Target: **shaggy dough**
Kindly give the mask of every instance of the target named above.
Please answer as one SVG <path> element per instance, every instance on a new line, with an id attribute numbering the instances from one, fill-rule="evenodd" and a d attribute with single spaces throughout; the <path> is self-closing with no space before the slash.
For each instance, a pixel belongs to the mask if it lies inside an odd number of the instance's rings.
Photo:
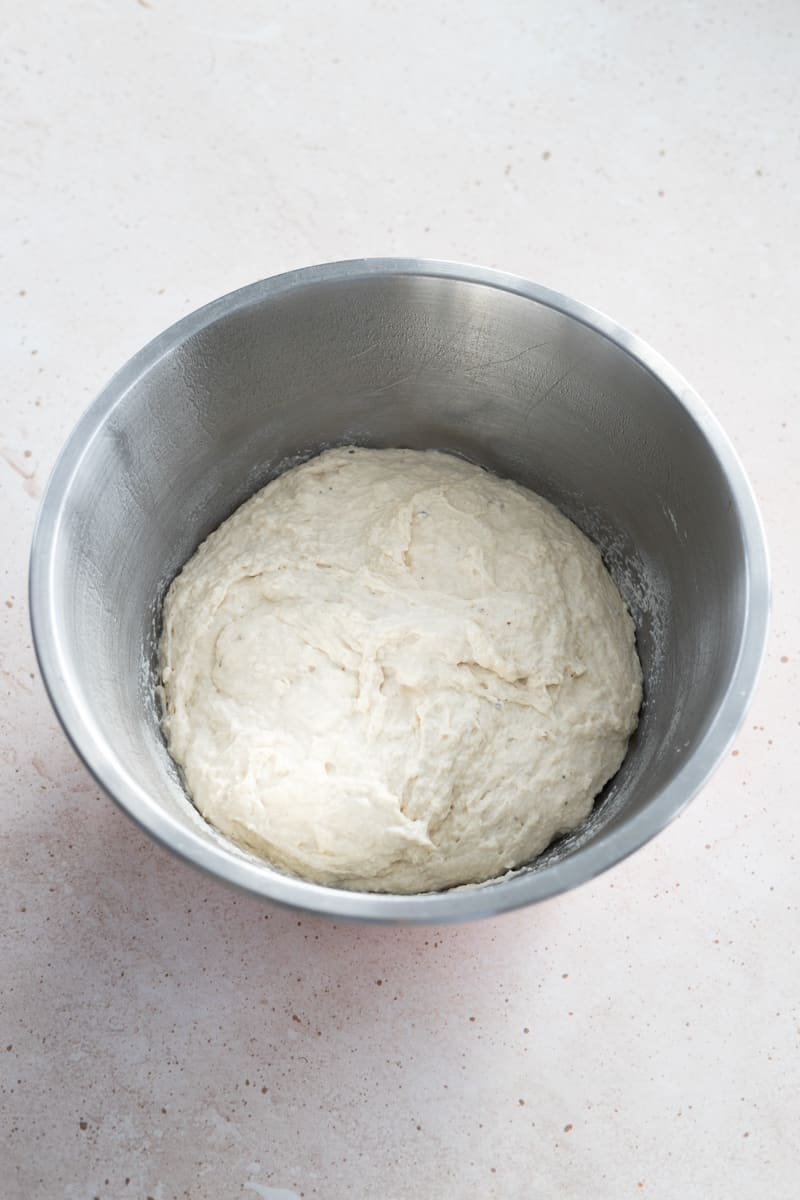
<path id="1" fill-rule="evenodd" d="M 620 766 L 641 704 L 641 677 L 632 621 L 594 545 L 552 505 L 522 487 L 442 452 L 343 448 L 330 451 L 284 474 L 250 499 L 204 542 L 173 583 L 165 600 L 161 658 L 165 735 L 198 809 L 219 830 L 282 868 L 314 881 L 355 889 L 409 893 L 486 880 L 527 862 L 586 817 L 598 792 Z"/>

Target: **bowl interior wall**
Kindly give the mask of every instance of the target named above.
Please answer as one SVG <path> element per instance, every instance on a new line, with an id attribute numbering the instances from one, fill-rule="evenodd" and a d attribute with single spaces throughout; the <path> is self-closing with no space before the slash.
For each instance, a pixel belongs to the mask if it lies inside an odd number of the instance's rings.
<path id="1" fill-rule="evenodd" d="M 533 866 L 540 870 L 649 804 L 707 728 L 733 675 L 745 623 L 747 591 L 742 542 L 729 485 L 707 441 L 666 388 L 636 360 L 590 327 L 533 300 L 481 284 L 425 276 L 388 276 L 305 285 L 229 314 L 161 358 L 122 396 L 87 449 L 68 498 L 56 551 L 57 613 L 85 717 L 151 798 L 212 841 L 218 838 L 187 801 L 161 739 L 153 692 L 158 613 L 165 588 L 202 539 L 245 499 L 282 469 L 334 444 L 448 449 L 529 486 L 554 502 L 598 543 L 634 617 L 645 676 L 646 704 L 627 759 L 583 828 L 558 844 Z"/>

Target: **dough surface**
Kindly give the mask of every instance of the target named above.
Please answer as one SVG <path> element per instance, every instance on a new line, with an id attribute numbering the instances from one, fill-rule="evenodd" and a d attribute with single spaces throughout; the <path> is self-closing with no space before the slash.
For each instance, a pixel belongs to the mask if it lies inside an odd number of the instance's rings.
<path id="1" fill-rule="evenodd" d="M 448 454 L 432 451 L 346 449 L 331 450 L 279 477 L 245 503 L 204 542 L 173 582 L 166 597 L 160 653 L 164 733 L 195 804 L 209 823 L 279 867 L 316 882 L 361 890 L 415 892 L 486 880 L 527 862 L 586 817 L 598 792 L 621 764 L 642 703 L 641 673 L 631 618 L 595 547 L 570 521 L 539 496 Z"/>

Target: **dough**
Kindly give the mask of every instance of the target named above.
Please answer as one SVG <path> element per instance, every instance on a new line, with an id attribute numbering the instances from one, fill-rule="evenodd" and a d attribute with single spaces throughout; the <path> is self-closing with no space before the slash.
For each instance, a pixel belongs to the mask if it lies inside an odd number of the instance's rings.
<path id="1" fill-rule="evenodd" d="M 598 792 L 620 766 L 641 704 L 641 675 L 631 619 L 596 549 L 573 524 L 540 496 L 440 451 L 333 449 L 279 477 L 245 503 L 206 540 L 176 578 L 167 594 L 160 651 L 164 733 L 198 810 L 220 831 L 284 869 L 316 882 L 361 890 L 413 893 L 486 880 L 525 863 L 586 817 Z"/>

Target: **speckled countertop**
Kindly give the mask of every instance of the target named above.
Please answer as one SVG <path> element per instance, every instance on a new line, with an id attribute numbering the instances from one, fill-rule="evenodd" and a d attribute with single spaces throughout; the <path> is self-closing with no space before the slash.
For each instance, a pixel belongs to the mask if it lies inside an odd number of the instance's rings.
<path id="1" fill-rule="evenodd" d="M 92 0 L 84 5 L 2 5 L 2 418 L 0 428 L 2 864 L 2 1197 L 6 1200 L 248 1200 L 420 1200 L 795 1197 L 800 1084 L 797 935 L 800 897 L 797 785 L 800 545 L 798 110 L 800 43 L 795 0 L 754 3 L 525 2 L 285 3 L 280 0 Z M 613 872 L 556 902 L 495 921 L 449 929 L 339 927 L 266 907 L 205 877 L 152 844 L 96 788 L 61 736 L 40 684 L 27 622 L 25 571 L 33 517 L 51 462 L 79 413 L 119 363 L 164 326 L 221 292 L 296 265 L 367 254 L 429 255 L 501 266 L 572 294 L 632 327 L 673 361 L 714 408 L 741 453 L 762 504 L 774 563 L 774 620 L 769 657 L 755 704 L 731 756 L 692 807 L 662 836 Z"/>

